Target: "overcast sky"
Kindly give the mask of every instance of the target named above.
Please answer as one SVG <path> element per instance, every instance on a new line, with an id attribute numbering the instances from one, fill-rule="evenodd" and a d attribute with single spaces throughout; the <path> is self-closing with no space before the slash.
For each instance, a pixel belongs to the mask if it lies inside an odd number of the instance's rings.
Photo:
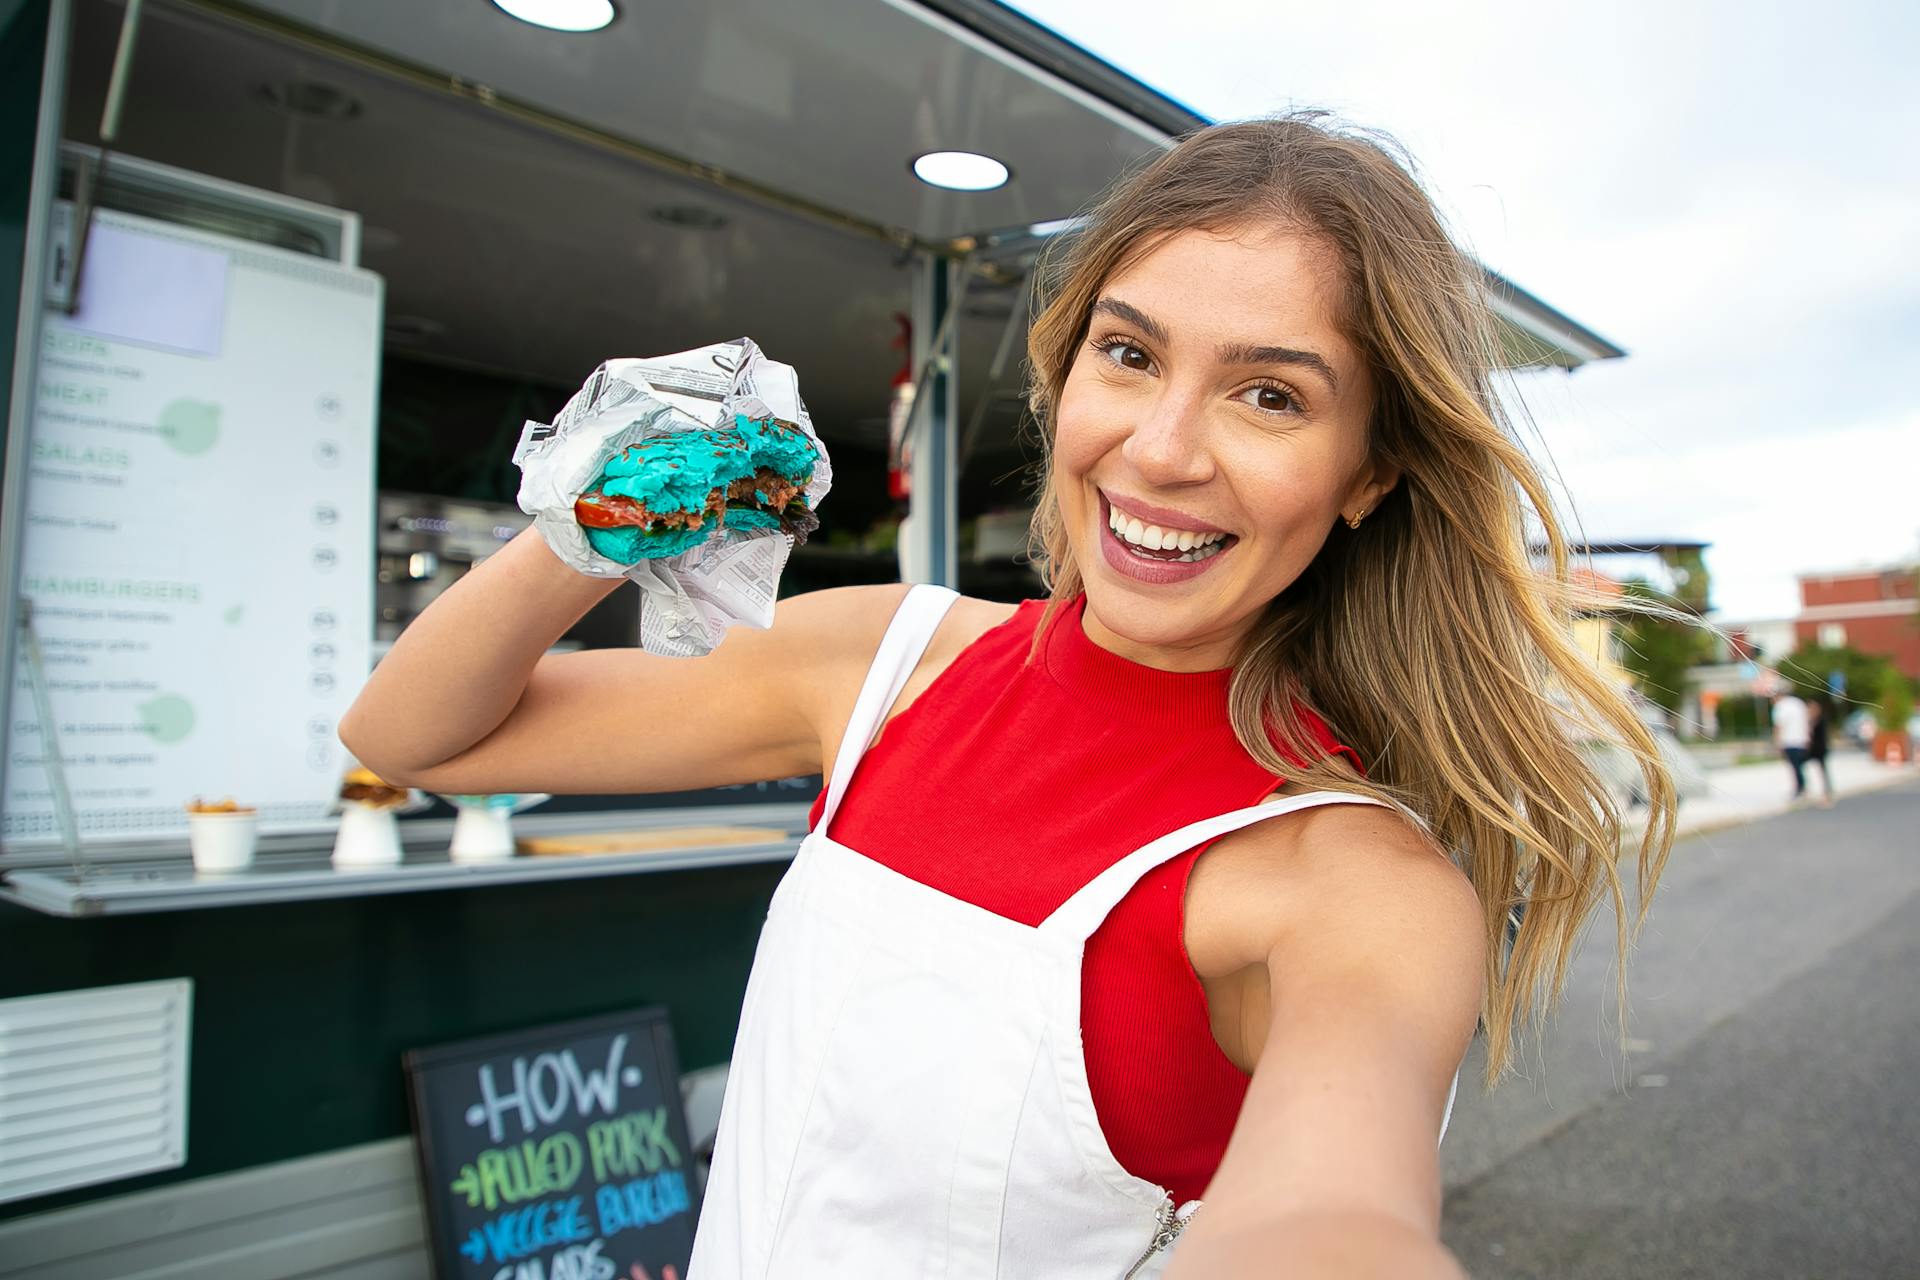
<path id="1" fill-rule="evenodd" d="M 1715 603 L 1726 620 L 1790 616 L 1797 608 L 1796 572 L 1913 559 L 1920 548 L 1920 4 L 1891 0 L 1790 7 L 1776 1 L 1564 6 L 1494 0 L 1430 6 L 1387 0 L 1304 6 L 1233 0 L 1032 0 L 1019 8 L 1203 114 L 1223 120 L 1318 105 L 1401 138 L 1470 249 L 1483 261 L 1630 352 L 1572 374 L 1532 373 L 1517 380 L 1587 537 L 1597 540 L 1686 537 L 1710 541 Z"/>

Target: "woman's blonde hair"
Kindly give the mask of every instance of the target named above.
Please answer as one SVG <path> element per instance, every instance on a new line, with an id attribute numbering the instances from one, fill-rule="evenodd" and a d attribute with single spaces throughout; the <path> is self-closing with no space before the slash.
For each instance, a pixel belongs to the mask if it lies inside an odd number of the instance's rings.
<path id="1" fill-rule="evenodd" d="M 1587 754 L 1596 741 L 1622 745 L 1637 762 L 1650 815 L 1638 849 L 1640 920 L 1671 843 L 1675 794 L 1655 743 L 1628 700 L 1571 638 L 1574 612 L 1593 603 L 1569 577 L 1568 549 L 1538 470 L 1511 434 L 1491 381 L 1498 364 L 1481 272 L 1452 242 L 1437 211 L 1391 143 L 1308 114 L 1210 127 L 1187 138 L 1115 187 L 1056 256 L 1044 263 L 1029 341 L 1030 405 L 1047 444 L 1031 546 L 1051 598 L 1040 634 L 1083 586 L 1058 509 L 1052 466 L 1055 409 L 1101 287 L 1174 232 L 1279 222 L 1331 245 L 1343 269 L 1342 326 L 1368 366 L 1376 395 L 1369 428 L 1373 453 L 1401 469 L 1401 482 L 1355 530 L 1337 524 L 1311 566 L 1267 607 L 1234 664 L 1229 707 L 1239 741 L 1268 769 L 1302 787 L 1370 793 L 1416 816 L 1470 877 L 1482 905 L 1489 955 L 1482 1002 L 1490 1084 L 1510 1065 L 1518 1028 L 1557 1000 L 1581 926 L 1604 896 L 1611 902 L 1623 961 L 1630 913 L 1620 872 L 1620 806 Z M 1315 712 L 1366 764 L 1364 779 L 1321 749 L 1303 722 L 1302 708 Z M 1516 907 L 1525 906 L 1514 938 L 1504 945 Z"/>

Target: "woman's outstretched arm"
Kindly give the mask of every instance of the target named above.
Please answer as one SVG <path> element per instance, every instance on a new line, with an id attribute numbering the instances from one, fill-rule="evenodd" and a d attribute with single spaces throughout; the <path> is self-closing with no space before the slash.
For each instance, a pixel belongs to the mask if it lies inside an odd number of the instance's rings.
<path id="1" fill-rule="evenodd" d="M 1483 916 L 1469 881 L 1401 816 L 1381 808 L 1339 805 L 1294 814 L 1248 829 L 1249 840 L 1209 854 L 1197 864 L 1187 902 L 1209 912 L 1200 933 L 1188 922 L 1196 967 L 1204 974 L 1248 966 L 1264 976 L 1268 998 L 1248 1037 L 1257 1042 L 1249 1090 L 1222 1164 L 1175 1252 L 1168 1279 L 1291 1276 L 1345 1280 L 1450 1280 L 1463 1274 L 1438 1239 L 1440 1196 L 1438 1139 L 1449 1087 L 1475 1027 L 1483 979 Z M 1216 1027 L 1245 1013 L 1214 1010 Z"/>

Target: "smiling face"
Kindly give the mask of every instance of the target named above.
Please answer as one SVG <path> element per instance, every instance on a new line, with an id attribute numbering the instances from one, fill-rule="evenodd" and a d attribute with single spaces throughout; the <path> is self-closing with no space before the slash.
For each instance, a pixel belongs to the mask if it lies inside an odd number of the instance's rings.
<path id="1" fill-rule="evenodd" d="M 1085 338 L 1058 397 L 1052 485 L 1068 540 L 1088 593 L 1085 628 L 1094 643 L 1133 660 L 1171 671 L 1227 667 L 1265 605 L 1292 583 L 1315 557 L 1340 516 L 1373 508 L 1398 475 L 1369 456 L 1367 425 L 1373 392 L 1359 354 L 1337 326 L 1338 268 L 1334 255 L 1310 234 L 1267 226 L 1223 232 L 1185 231 L 1169 237 L 1113 276 L 1097 293 Z"/>

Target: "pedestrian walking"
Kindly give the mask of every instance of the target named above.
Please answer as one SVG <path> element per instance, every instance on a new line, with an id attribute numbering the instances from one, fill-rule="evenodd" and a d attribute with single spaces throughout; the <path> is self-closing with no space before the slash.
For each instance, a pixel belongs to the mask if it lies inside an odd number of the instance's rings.
<path id="1" fill-rule="evenodd" d="M 1829 710 L 1825 699 L 1817 697 L 1807 701 L 1808 723 L 1807 763 L 1817 768 L 1822 787 L 1822 807 L 1832 807 L 1835 796 L 1828 760 L 1830 741 Z"/>
<path id="2" fill-rule="evenodd" d="M 1571 638 L 1565 545 L 1539 472 L 1500 418 L 1481 271 L 1455 247 L 1421 186 L 1380 140 L 1299 116 L 1202 129 L 1123 181 L 1045 269 L 1029 344 L 1031 406 L 1045 441 L 1033 532 L 1047 595 L 1012 606 L 904 584 L 828 591 L 782 601 L 770 630 L 736 629 L 706 658 L 544 650 L 614 585 L 570 571 L 531 529 L 436 598 L 381 662 L 340 731 L 356 755 L 387 777 L 444 792 L 670 791 L 822 771 L 810 832 L 775 894 L 749 980 L 688 1280 L 907 1276 L 1046 1277 L 1458 1276 L 1439 1242 L 1438 1143 L 1475 1021 L 1484 1021 L 1490 1078 L 1512 1062 L 1519 1032 L 1549 1001 L 1593 906 L 1623 911 L 1618 806 L 1582 739 L 1620 742 L 1640 764 L 1652 813 L 1637 865 L 1643 912 L 1672 830 L 1673 791 L 1648 730 Z M 1510 949 L 1502 932 L 1518 897 L 1527 907 Z M 1547 572 L 1529 557 L 1544 530 Z"/>
<path id="3" fill-rule="evenodd" d="M 1775 694 L 1772 703 L 1772 730 L 1774 743 L 1789 767 L 1793 782 L 1792 799 L 1798 801 L 1805 796 L 1804 767 L 1809 756 L 1810 732 L 1810 717 L 1806 702 L 1788 689 Z"/>

